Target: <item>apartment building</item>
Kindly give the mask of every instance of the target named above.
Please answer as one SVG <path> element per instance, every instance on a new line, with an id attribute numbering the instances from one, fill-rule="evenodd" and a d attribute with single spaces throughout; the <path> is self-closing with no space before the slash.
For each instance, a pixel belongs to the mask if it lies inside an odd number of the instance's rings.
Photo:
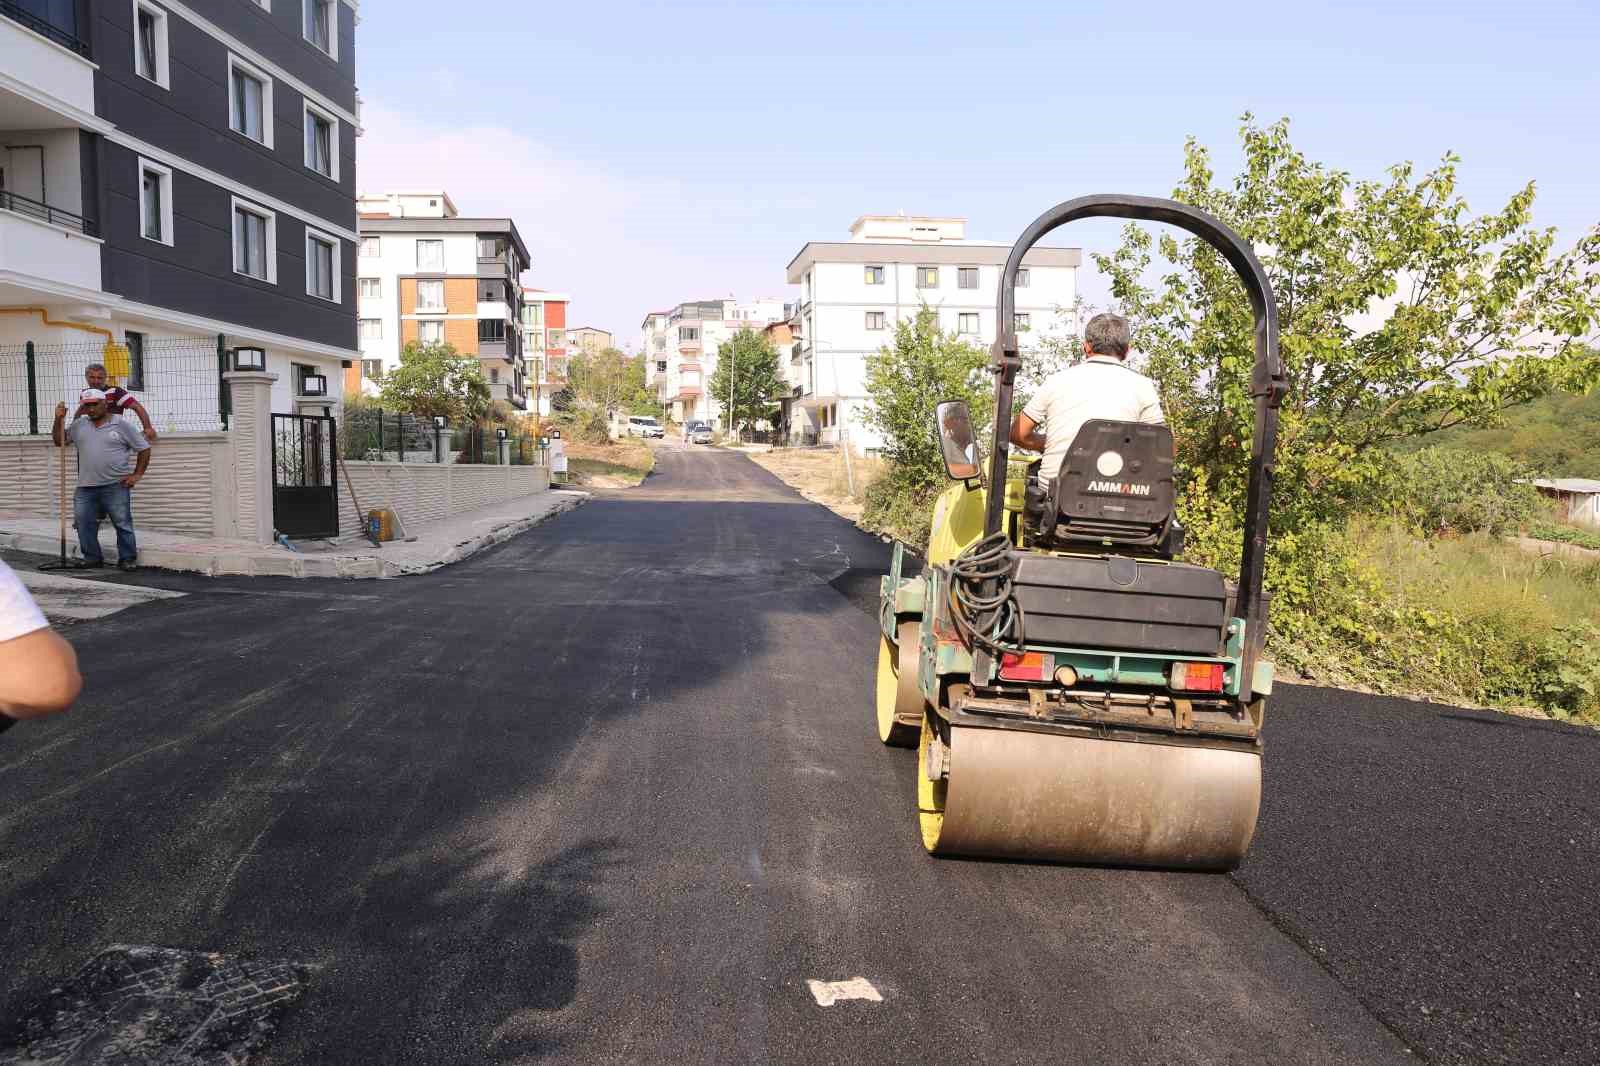
<path id="1" fill-rule="evenodd" d="M 797 441 L 832 443 L 846 440 L 860 453 L 881 448 L 881 437 L 864 423 L 866 358 L 891 340 L 895 323 L 929 307 L 937 311 L 941 328 L 986 349 L 996 339 L 995 305 L 1000 276 L 1011 244 L 966 238 L 966 218 L 864 215 L 852 222 L 847 242 L 808 242 L 788 264 L 787 280 L 801 289 L 796 326 L 800 339 L 790 363 L 797 394 L 791 401 L 790 436 Z M 1048 335 L 1074 334 L 1080 249 L 1037 245 L 1026 254 L 1017 282 L 1015 326 L 1024 349 Z"/>
<path id="2" fill-rule="evenodd" d="M 587 326 L 571 328 L 567 332 L 567 344 L 571 351 L 593 354 L 614 346 L 613 334 L 605 330 Z"/>
<path id="3" fill-rule="evenodd" d="M 529 254 L 513 220 L 505 218 L 463 217 L 443 190 L 362 195 L 359 200 L 360 249 L 356 262 L 362 358 L 358 381 L 352 374 L 346 385 L 374 393 L 383 373 L 398 365 L 401 350 L 410 342 L 448 343 L 460 354 L 478 358 L 493 397 L 523 411 L 528 407 L 527 368 L 523 353 L 521 272 L 529 265 Z"/>
<path id="4" fill-rule="evenodd" d="M 340 363 L 357 359 L 355 162 L 358 125 L 354 69 L 355 0 L 122 0 L 19 0 L 0 4 L 0 335 L 0 380 L 23 345 L 90 353 L 69 366 L 66 355 L 51 388 L 70 382 L 101 343 L 113 377 L 139 396 L 161 430 L 216 429 L 222 420 L 218 347 L 264 349 L 266 370 L 273 372 L 272 411 L 288 413 L 336 407 Z"/>
<path id="5" fill-rule="evenodd" d="M 569 298 L 567 294 L 524 287 L 521 325 L 525 351 L 535 398 L 534 410 L 541 415 L 551 414 L 553 397 L 566 386 L 568 374 L 568 358 L 570 350 L 566 327 Z"/>
<path id="6" fill-rule="evenodd" d="M 680 422 L 703 420 L 721 428 L 724 409 L 706 394 L 707 384 L 716 372 L 718 350 L 721 343 L 742 329 L 764 330 L 768 325 L 789 318 L 789 307 L 779 298 L 763 298 L 746 302 L 731 299 L 685 302 L 671 309 L 647 314 L 641 324 L 640 350 L 646 358 L 647 381 L 655 388 L 658 402 L 663 404 L 670 419 Z"/>

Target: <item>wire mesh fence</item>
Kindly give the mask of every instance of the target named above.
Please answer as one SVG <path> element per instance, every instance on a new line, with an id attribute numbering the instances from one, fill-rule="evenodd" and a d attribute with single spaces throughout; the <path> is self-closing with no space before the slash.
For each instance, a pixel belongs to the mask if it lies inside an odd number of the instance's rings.
<path id="1" fill-rule="evenodd" d="M 342 454 L 347 461 L 500 465 L 502 460 L 500 429 L 473 424 L 439 429 L 432 419 L 375 407 L 352 406 L 346 408 L 340 433 Z M 545 448 L 532 436 L 508 432 L 503 440 L 506 445 L 504 459 L 509 465 L 547 465 Z"/>
<path id="2" fill-rule="evenodd" d="M 88 369 L 98 367 L 105 372 L 106 385 L 121 388 L 143 409 L 156 433 L 207 432 L 225 428 L 225 394 L 215 338 L 200 337 L 149 337 L 129 333 L 128 343 L 94 342 L 71 344 L 0 344 L 0 435 L 49 434 L 57 403 L 66 403 L 69 419 L 78 408 L 80 391 L 88 385 Z M 131 404 L 121 416 L 142 426 Z"/>

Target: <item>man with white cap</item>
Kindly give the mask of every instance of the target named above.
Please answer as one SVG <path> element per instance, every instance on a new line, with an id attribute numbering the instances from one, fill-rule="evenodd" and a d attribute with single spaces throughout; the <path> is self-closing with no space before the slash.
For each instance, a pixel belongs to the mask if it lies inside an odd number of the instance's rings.
<path id="1" fill-rule="evenodd" d="M 108 516 L 116 532 L 119 568 L 126 571 L 137 567 L 137 548 L 131 513 L 131 490 L 144 476 L 149 465 L 150 445 L 129 423 L 109 413 L 105 392 L 88 387 L 79 394 L 85 413 L 63 429 L 67 406 L 58 402 L 52 433 L 56 445 L 63 448 L 70 439 L 78 451 L 78 479 L 74 502 L 74 518 L 82 559 L 77 565 L 80 569 L 98 568 L 105 564 L 97 533 L 100 517 Z"/>

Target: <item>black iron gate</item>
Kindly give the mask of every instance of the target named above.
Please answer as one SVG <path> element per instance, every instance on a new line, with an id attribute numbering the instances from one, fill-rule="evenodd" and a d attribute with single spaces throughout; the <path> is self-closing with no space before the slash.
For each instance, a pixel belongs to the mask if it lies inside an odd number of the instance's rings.
<path id="1" fill-rule="evenodd" d="M 336 537 L 339 532 L 336 457 L 334 450 L 337 444 L 335 419 L 330 416 L 272 414 L 273 522 L 277 531 L 290 537 Z"/>

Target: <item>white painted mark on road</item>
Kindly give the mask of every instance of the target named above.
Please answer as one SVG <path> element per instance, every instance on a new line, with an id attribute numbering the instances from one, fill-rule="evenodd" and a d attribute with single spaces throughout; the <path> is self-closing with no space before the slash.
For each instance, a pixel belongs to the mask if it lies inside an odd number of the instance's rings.
<path id="1" fill-rule="evenodd" d="M 811 979 L 807 981 L 808 987 L 819 1006 L 826 1007 L 843 1000 L 861 999 L 876 1002 L 882 1002 L 882 997 L 870 981 L 860 976 L 846 980 L 829 982 Z"/>

